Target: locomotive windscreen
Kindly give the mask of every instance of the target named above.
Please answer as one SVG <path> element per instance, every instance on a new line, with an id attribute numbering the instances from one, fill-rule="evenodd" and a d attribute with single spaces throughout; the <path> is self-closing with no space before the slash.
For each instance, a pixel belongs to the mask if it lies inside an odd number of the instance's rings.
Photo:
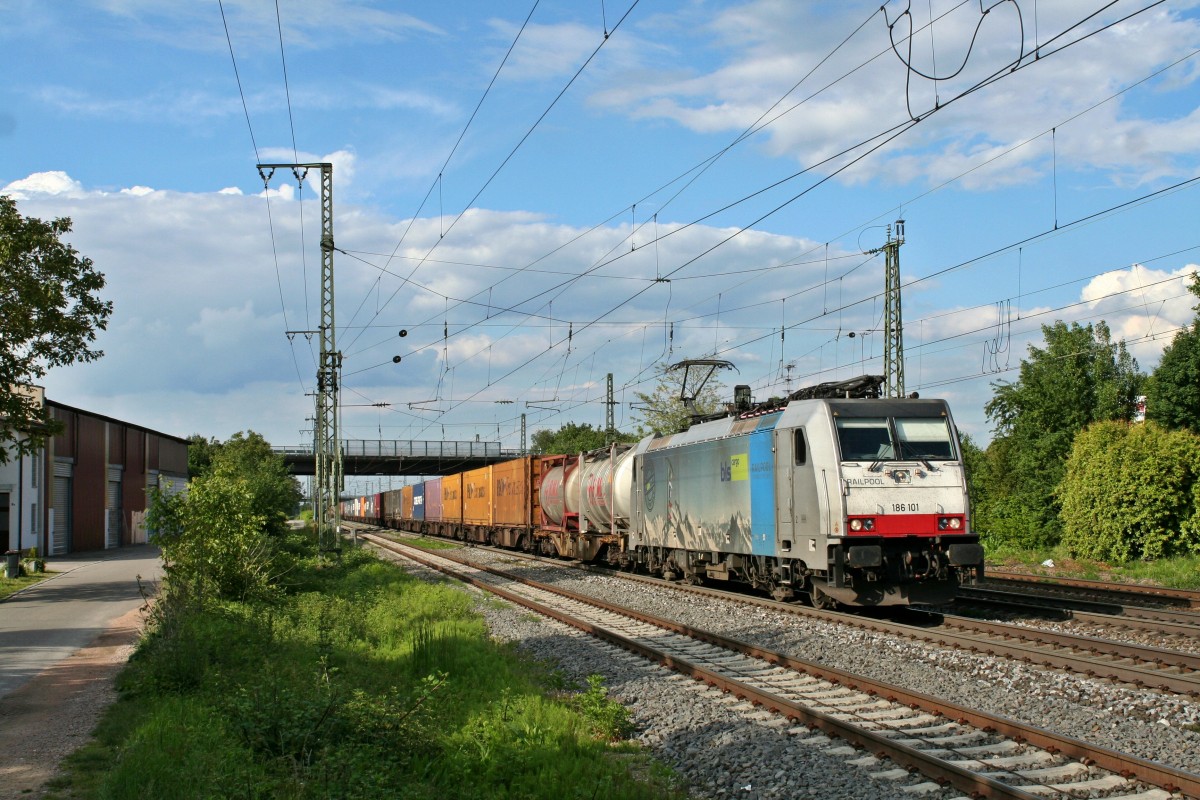
<path id="1" fill-rule="evenodd" d="M 945 418 L 931 419 L 896 417 L 894 421 L 901 460 L 951 460 L 955 458 L 949 427 Z"/>
<path id="2" fill-rule="evenodd" d="M 875 415 L 866 415 L 863 403 L 853 410 L 859 413 L 844 413 L 844 409 L 835 409 L 835 420 L 842 461 L 923 460 L 955 460 L 957 456 L 952 433 L 948 420 L 940 403 L 927 409 L 883 401 L 878 404 L 871 403 Z M 894 412 L 885 416 L 880 413 Z"/>

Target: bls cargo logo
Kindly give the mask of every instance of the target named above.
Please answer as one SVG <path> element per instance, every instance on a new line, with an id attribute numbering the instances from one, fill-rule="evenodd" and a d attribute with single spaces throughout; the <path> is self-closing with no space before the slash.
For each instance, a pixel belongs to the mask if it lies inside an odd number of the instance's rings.
<path id="1" fill-rule="evenodd" d="M 523 491 L 524 484 L 521 480 L 505 477 L 500 477 L 496 483 L 496 495 L 499 497 L 521 495 Z"/>
<path id="2" fill-rule="evenodd" d="M 484 483 L 479 485 L 473 484 L 466 484 L 466 497 L 469 499 L 482 499 L 487 497 L 487 487 Z"/>
<path id="3" fill-rule="evenodd" d="M 720 478 L 721 482 L 744 481 L 748 479 L 749 475 L 749 463 L 748 454 L 732 454 L 727 461 L 720 464 Z"/>

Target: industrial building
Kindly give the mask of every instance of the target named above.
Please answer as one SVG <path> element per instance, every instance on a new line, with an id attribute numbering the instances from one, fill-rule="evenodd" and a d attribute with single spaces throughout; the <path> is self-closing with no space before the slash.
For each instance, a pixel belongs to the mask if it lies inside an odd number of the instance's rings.
<path id="1" fill-rule="evenodd" d="M 144 519 L 150 486 L 182 491 L 188 476 L 188 440 L 45 399 L 41 387 L 29 387 L 55 420 L 63 423 L 63 432 L 50 438 L 38 453 L 17 457 L 9 450 L 10 461 L 0 465 L 0 542 L 7 542 L 7 550 L 26 550 L 35 546 L 41 554 L 56 555 L 113 548 L 146 542 Z"/>

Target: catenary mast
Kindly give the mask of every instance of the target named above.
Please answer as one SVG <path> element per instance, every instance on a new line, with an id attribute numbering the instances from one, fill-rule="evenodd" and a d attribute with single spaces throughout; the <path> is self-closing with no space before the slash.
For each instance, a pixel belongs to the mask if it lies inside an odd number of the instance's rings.
<path id="1" fill-rule="evenodd" d="M 321 233 L 320 246 L 322 256 L 320 324 L 318 330 L 320 351 L 317 375 L 314 460 L 316 475 L 313 502 L 320 549 L 327 552 L 335 547 L 340 523 L 340 496 L 343 480 L 342 456 L 339 437 L 338 400 L 342 354 L 337 350 L 334 307 L 332 163 L 323 162 L 301 164 L 258 164 L 257 168 L 266 188 L 276 169 L 290 169 L 301 185 L 310 170 L 319 170 L 320 180 Z"/>

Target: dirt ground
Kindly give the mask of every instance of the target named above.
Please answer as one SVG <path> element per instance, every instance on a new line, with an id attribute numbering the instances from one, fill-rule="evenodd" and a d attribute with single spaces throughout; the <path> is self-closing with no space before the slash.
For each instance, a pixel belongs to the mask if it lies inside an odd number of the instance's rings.
<path id="1" fill-rule="evenodd" d="M 57 773 L 61 760 L 88 741 L 103 710 L 116 699 L 114 680 L 132 653 L 144 620 L 144 611 L 134 610 L 117 619 L 105 632 L 90 644 L 37 676 L 16 692 L 0 699 L 0 800 L 29 800 L 42 797 L 44 784 Z"/>

